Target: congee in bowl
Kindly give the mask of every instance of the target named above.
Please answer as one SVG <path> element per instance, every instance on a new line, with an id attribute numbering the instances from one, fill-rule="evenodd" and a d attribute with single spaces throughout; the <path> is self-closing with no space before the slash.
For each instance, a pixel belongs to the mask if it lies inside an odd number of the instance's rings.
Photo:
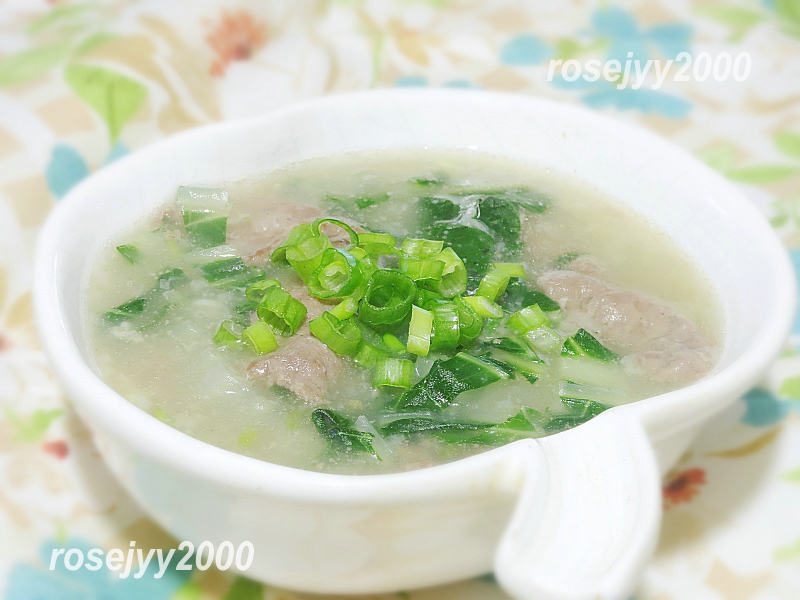
<path id="1" fill-rule="evenodd" d="M 86 326 L 97 370 L 108 384 L 136 405 L 179 430 L 217 446 L 279 464 L 322 472 L 368 474 L 404 471 L 447 462 L 523 438 L 551 435 L 581 424 L 605 410 L 685 386 L 712 370 L 718 356 L 721 336 L 717 302 L 703 274 L 669 238 L 633 212 L 569 176 L 475 152 L 420 150 L 347 155 L 303 161 L 252 180 L 179 188 L 150 219 L 121 234 L 99 254 L 87 284 Z"/>

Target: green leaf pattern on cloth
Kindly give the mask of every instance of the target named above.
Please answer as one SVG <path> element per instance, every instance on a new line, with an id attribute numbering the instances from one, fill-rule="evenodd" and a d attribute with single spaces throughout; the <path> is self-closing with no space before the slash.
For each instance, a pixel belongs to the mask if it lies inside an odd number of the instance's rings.
<path id="1" fill-rule="evenodd" d="M 147 94 L 147 88 L 142 84 L 126 76 L 101 67 L 81 64 L 70 64 L 65 71 L 65 79 L 72 90 L 96 111 L 105 122 L 108 127 L 110 137 L 112 141 L 116 140 L 123 126 L 136 112 L 142 104 Z"/>

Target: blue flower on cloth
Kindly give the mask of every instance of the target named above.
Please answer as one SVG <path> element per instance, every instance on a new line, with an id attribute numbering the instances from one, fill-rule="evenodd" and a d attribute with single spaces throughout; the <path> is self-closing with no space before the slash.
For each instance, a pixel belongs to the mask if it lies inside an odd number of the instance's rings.
<path id="1" fill-rule="evenodd" d="M 395 87 L 427 87 L 429 84 L 428 80 L 422 76 L 403 76 L 397 78 L 395 81 Z M 475 84 L 465 79 L 452 79 L 441 84 L 441 87 L 460 89 L 468 89 L 477 87 Z"/>
<path id="2" fill-rule="evenodd" d="M 632 59 L 646 60 L 651 58 L 651 49 L 657 49 L 660 55 L 666 58 L 675 58 L 680 52 L 689 51 L 692 32 L 691 26 L 681 23 L 669 23 L 658 25 L 645 29 L 639 27 L 634 17 L 627 11 L 618 7 L 610 7 L 596 10 L 591 18 L 592 30 L 598 37 L 610 40 L 606 58 L 619 60 L 624 63 L 630 52 Z"/>
<path id="3" fill-rule="evenodd" d="M 161 578 L 154 577 L 159 567 L 151 563 L 142 577 L 136 580 L 132 575 L 123 580 L 103 566 L 100 570 L 92 571 L 82 568 L 72 571 L 66 568 L 63 561 L 63 553 L 55 565 L 55 570 L 49 570 L 52 550 L 62 548 L 77 549 L 86 554 L 93 546 L 83 540 L 70 539 L 62 544 L 51 541 L 45 542 L 40 550 L 41 565 L 19 564 L 12 567 L 8 574 L 4 600 L 168 600 L 190 577 L 191 571 L 176 571 L 174 567 L 178 559 L 174 558 L 170 566 Z"/>
<path id="4" fill-rule="evenodd" d="M 524 34 L 515 37 L 508 41 L 500 50 L 500 58 L 501 62 L 508 65 L 517 66 L 534 65 L 542 62 L 551 57 L 553 53 L 550 47 L 539 38 L 532 34 Z"/>
<path id="5" fill-rule="evenodd" d="M 89 174 L 89 167 L 83 157 L 71 146 L 64 144 L 58 144 L 53 148 L 50 159 L 45 171 L 47 185 L 55 197 L 61 198 L 75 185 Z"/>
<path id="6" fill-rule="evenodd" d="M 398 77 L 395 81 L 395 86 L 400 87 L 423 87 L 427 86 L 427 81 L 424 77 L 418 76 L 404 76 Z"/>
<path id="7" fill-rule="evenodd" d="M 791 249 L 789 252 L 792 263 L 794 267 L 796 278 L 796 284 L 798 288 L 798 292 L 800 293 L 800 249 Z M 795 317 L 795 321 L 793 327 L 793 334 L 800 334 L 800 308 Z"/>
<path id="8" fill-rule="evenodd" d="M 659 114 L 667 118 L 678 119 L 686 117 L 691 108 L 691 102 L 669 93 L 644 88 L 634 89 L 628 87 L 618 88 L 616 84 L 602 79 L 595 81 L 587 81 L 581 78 L 574 81 L 568 81 L 559 76 L 552 81 L 555 86 L 564 89 L 581 91 L 580 101 L 587 106 L 600 109 L 610 107 L 625 111 L 632 110 L 646 114 L 651 113 Z"/>
<path id="9" fill-rule="evenodd" d="M 74 147 L 61 143 L 53 148 L 50 159 L 45 170 L 45 176 L 48 187 L 52 194 L 59 199 L 90 173 L 90 169 L 88 163 Z M 117 142 L 111 149 L 103 164 L 108 164 L 127 154 L 129 150 L 124 144 Z"/>
<path id="10" fill-rule="evenodd" d="M 794 401 L 779 397 L 764 388 L 754 388 L 741 399 L 747 407 L 740 421 L 745 424 L 756 427 L 766 427 L 781 422 L 791 409 L 800 410 L 800 404 Z"/>

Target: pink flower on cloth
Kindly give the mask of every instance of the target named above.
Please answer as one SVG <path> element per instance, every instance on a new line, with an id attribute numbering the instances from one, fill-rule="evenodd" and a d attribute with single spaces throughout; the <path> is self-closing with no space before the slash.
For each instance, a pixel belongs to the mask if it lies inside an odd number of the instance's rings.
<path id="1" fill-rule="evenodd" d="M 62 440 L 56 440 L 54 441 L 47 441 L 42 443 L 42 449 L 47 453 L 52 455 L 57 458 L 61 459 L 65 458 L 69 453 L 69 447 L 66 441 Z"/>
<path id="2" fill-rule="evenodd" d="M 680 472 L 673 476 L 663 487 L 663 495 L 665 508 L 669 508 L 672 505 L 691 501 L 700 491 L 699 486 L 706 484 L 706 473 L 704 469 L 698 468 L 691 468 Z"/>
<path id="3" fill-rule="evenodd" d="M 210 73 L 215 76 L 222 76 L 231 62 L 237 60 L 245 60 L 266 43 L 266 27 L 264 23 L 256 19 L 251 13 L 243 10 L 232 12 L 224 11 L 218 21 L 214 23 L 206 37 L 206 41 L 215 53 L 217 57 L 210 67 Z"/>

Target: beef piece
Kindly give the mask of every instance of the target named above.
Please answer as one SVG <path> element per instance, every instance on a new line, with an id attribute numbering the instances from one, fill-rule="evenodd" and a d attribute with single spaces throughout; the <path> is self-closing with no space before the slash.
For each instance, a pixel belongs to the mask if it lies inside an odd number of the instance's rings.
<path id="1" fill-rule="evenodd" d="M 278 337 L 279 345 L 278 349 L 255 360 L 248 366 L 248 374 L 252 377 L 263 378 L 267 383 L 287 388 L 308 403 L 316 406 L 324 403 L 327 386 L 339 376 L 343 366 L 343 360 L 310 333 L 308 326 L 308 321 L 319 316 L 322 312 L 331 308 L 308 295 L 306 288 L 300 282 L 296 286 L 286 286 L 288 291 L 305 305 L 308 311 L 306 321 L 293 336 L 286 338 Z"/>
<path id="2" fill-rule="evenodd" d="M 704 374 L 714 365 L 714 349 L 695 324 L 672 309 L 642 294 L 618 288 L 593 276 L 571 270 L 547 271 L 538 277 L 537 284 L 545 293 L 560 304 L 568 317 L 582 327 L 594 333 L 613 350 L 626 355 L 622 362 L 626 368 L 643 373 L 659 382 L 679 384 L 688 382 Z"/>
<path id="3" fill-rule="evenodd" d="M 260 264 L 267 260 L 271 253 L 285 241 L 291 229 L 297 225 L 310 222 L 324 215 L 318 208 L 309 205 L 294 203 L 274 204 L 265 209 L 262 217 L 257 219 L 247 219 L 228 225 L 228 240 L 237 250 L 248 264 Z M 346 245 L 349 241 L 349 237 L 345 231 L 338 227 L 326 223 L 321 226 L 321 231 L 330 238 L 334 245 L 338 247 Z"/>

